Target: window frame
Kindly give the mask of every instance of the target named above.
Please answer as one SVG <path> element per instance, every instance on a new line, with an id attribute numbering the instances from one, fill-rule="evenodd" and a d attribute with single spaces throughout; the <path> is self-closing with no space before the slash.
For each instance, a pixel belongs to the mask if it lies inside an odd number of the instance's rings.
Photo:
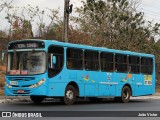
<path id="1" fill-rule="evenodd" d="M 67 46 L 66 51 L 66 68 L 70 70 L 83 70 L 84 68 L 84 50 L 80 48 L 68 47 Z M 68 55 L 67 51 L 69 50 L 67 49 L 75 49 L 81 51 L 82 51 L 82 59 L 75 59 L 78 60 L 82 60 L 82 67 L 78 69 L 76 68 L 69 68 L 68 65 L 68 59 L 72 59 L 73 60 L 75 58 L 68 58 L 67 54 Z"/>
<path id="2" fill-rule="evenodd" d="M 152 57 L 147 57 L 143 56 L 145 57 L 141 57 L 140 62 L 140 71 L 141 69 L 140 73 L 143 74 L 148 75 L 152 75 L 153 74 L 154 64 L 153 65 L 154 61 Z M 153 60 L 152 61 L 152 65 L 143 64 L 142 66 L 142 58 L 149 59 Z M 147 72 L 142 72 L 142 67 L 147 67 L 148 68 L 152 67 L 152 69 L 151 73 Z"/>
<path id="3" fill-rule="evenodd" d="M 132 74 L 140 74 L 141 72 L 141 62 L 140 64 L 141 60 L 141 57 L 139 56 L 133 55 L 129 55 L 128 58 L 128 70 L 129 68 L 128 72 Z M 139 58 L 138 62 L 140 63 L 133 63 L 131 62 L 130 64 L 130 57 L 136 57 Z M 139 71 L 137 72 L 134 71 L 133 73 L 131 70 L 131 66 L 135 66 L 133 67 L 138 66 L 139 67 Z M 131 58 L 131 59 L 132 59 L 133 58 Z"/>
<path id="4" fill-rule="evenodd" d="M 128 55 L 126 54 L 119 53 L 115 53 L 115 68 L 114 70 L 118 73 L 128 73 Z M 116 60 L 117 55 L 127 56 L 126 57 L 126 61 L 125 59 L 126 62 L 121 63 L 117 61 L 116 62 L 117 58 Z M 120 71 L 119 72 L 118 67 L 116 67 L 118 65 L 126 65 L 126 70 L 125 71 L 123 70 L 124 71 Z"/>
<path id="5" fill-rule="evenodd" d="M 114 72 L 115 68 L 115 53 L 111 52 L 106 52 L 102 51 L 101 53 L 100 51 L 100 64 L 101 72 Z M 109 64 L 109 63 L 113 64 L 113 66 L 112 70 L 105 70 L 103 69 L 102 71 L 102 62 L 106 62 L 105 63 Z M 105 60 L 102 61 L 102 54 L 105 54 L 105 58 L 103 58 L 103 59 L 107 59 L 106 56 L 106 54 L 112 54 L 113 55 L 112 62 L 110 61 L 103 61 Z"/>
<path id="6" fill-rule="evenodd" d="M 84 70 L 89 71 L 100 71 L 101 70 L 100 65 L 100 52 L 95 50 L 85 49 L 84 52 L 84 60 L 83 58 L 84 62 Z M 97 53 L 98 57 L 97 55 L 97 60 L 91 60 L 87 59 L 86 59 L 85 55 L 87 54 L 85 53 L 86 51 L 93 52 Z M 93 62 L 96 62 L 97 61 L 98 65 L 97 63 L 98 66 L 98 69 L 86 69 L 86 65 L 85 67 L 86 63 L 86 61 Z M 93 64 L 95 63 L 91 63 Z M 93 54 L 93 53 L 92 52 L 92 54 Z M 92 55 L 92 57 L 93 57 L 93 56 Z"/>

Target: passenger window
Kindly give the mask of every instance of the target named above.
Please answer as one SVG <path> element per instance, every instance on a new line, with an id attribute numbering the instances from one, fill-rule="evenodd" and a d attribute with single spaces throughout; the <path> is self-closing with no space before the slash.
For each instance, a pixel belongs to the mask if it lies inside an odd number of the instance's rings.
<path id="1" fill-rule="evenodd" d="M 89 70 L 98 71 L 99 69 L 99 52 L 93 51 L 85 50 L 84 55 L 85 59 L 84 57 L 85 61 L 85 70 Z"/>
<path id="2" fill-rule="evenodd" d="M 152 58 L 142 57 L 141 60 L 141 73 L 146 74 L 152 74 L 153 70 L 153 59 Z"/>
<path id="3" fill-rule="evenodd" d="M 118 72 L 127 72 L 127 55 L 117 54 L 115 56 L 115 70 Z"/>
<path id="4" fill-rule="evenodd" d="M 107 72 L 114 71 L 114 54 L 112 53 L 107 53 L 103 52 L 100 54 L 101 62 L 101 70 Z"/>
<path id="5" fill-rule="evenodd" d="M 79 69 L 77 70 L 83 69 L 83 50 L 79 49 L 72 48 L 68 48 L 67 51 L 67 68 L 70 69 Z"/>
<path id="6" fill-rule="evenodd" d="M 140 73 L 140 57 L 136 56 L 129 56 L 129 72 L 131 73 L 135 73 L 136 74 Z"/>

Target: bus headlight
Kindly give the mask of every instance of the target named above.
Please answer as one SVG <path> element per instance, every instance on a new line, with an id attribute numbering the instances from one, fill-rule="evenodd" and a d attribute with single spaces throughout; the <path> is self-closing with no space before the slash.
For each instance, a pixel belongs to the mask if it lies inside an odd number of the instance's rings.
<path id="1" fill-rule="evenodd" d="M 6 81 L 5 84 L 8 88 L 12 88 L 12 86 L 7 83 Z"/>
<path id="2" fill-rule="evenodd" d="M 39 81 L 39 82 L 28 87 L 29 88 L 35 88 L 41 85 L 45 82 L 45 81 L 44 77 L 43 79 Z"/>

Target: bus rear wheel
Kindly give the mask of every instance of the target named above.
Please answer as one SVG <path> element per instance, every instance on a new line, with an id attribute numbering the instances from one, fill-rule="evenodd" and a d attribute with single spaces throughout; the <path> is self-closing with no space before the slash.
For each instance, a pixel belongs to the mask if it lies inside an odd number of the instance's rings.
<path id="1" fill-rule="evenodd" d="M 128 86 L 124 86 L 122 90 L 121 97 L 120 101 L 123 103 L 128 103 L 130 99 L 131 93 L 131 91 L 129 87 Z"/>
<path id="2" fill-rule="evenodd" d="M 74 104 L 74 103 L 76 100 L 76 92 L 75 88 L 71 85 L 68 85 L 66 88 L 64 98 L 64 102 L 66 105 L 70 105 Z"/>
<path id="3" fill-rule="evenodd" d="M 30 96 L 30 99 L 36 104 L 40 104 L 45 98 L 46 97 L 40 96 Z"/>
<path id="4" fill-rule="evenodd" d="M 129 102 L 131 95 L 131 90 L 128 86 L 124 86 L 121 92 L 121 97 L 115 97 L 115 99 L 114 99 L 116 102 L 127 103 Z"/>

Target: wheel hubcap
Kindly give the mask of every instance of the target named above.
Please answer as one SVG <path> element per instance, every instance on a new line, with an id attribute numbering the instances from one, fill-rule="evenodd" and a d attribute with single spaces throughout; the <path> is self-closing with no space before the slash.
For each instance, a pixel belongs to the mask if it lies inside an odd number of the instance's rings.
<path id="1" fill-rule="evenodd" d="M 69 89 L 66 93 L 66 98 L 70 99 L 71 101 L 73 99 L 73 95 L 74 96 L 72 91 L 70 90 Z"/>
<path id="2" fill-rule="evenodd" d="M 126 100 L 127 99 L 129 98 L 129 94 L 127 90 L 125 90 L 123 94 L 123 96 Z"/>

